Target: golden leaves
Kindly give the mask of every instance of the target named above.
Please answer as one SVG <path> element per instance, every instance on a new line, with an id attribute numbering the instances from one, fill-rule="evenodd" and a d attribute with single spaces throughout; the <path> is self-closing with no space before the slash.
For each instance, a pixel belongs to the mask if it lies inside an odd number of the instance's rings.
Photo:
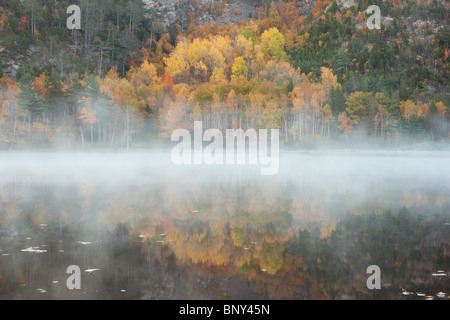
<path id="1" fill-rule="evenodd" d="M 44 72 L 42 73 L 34 79 L 33 83 L 33 87 L 37 92 L 37 96 L 42 97 L 48 97 L 48 89 L 46 88 L 46 84 L 47 78 L 45 73 Z"/>
<path id="2" fill-rule="evenodd" d="M 240 77 L 246 77 L 248 73 L 248 68 L 243 57 L 240 56 L 236 58 L 232 68 L 232 74 L 231 79 L 236 79 Z"/>
<path id="3" fill-rule="evenodd" d="M 82 107 L 79 112 L 79 116 L 78 117 L 82 122 L 84 124 L 93 124 L 97 122 L 96 115 L 96 111 L 91 109 L 87 107 Z"/>
<path id="4" fill-rule="evenodd" d="M 353 128 L 353 124 L 351 120 L 347 115 L 345 112 L 341 112 L 338 117 L 338 121 L 340 122 L 340 125 L 337 127 L 346 134 L 347 134 L 352 131 Z"/>
<path id="5" fill-rule="evenodd" d="M 415 115 L 420 118 L 425 118 L 428 113 L 429 109 L 428 105 L 423 103 L 415 103 L 410 100 L 405 100 L 407 101 L 401 101 L 400 104 L 400 109 L 402 112 L 404 119 L 410 119 L 412 115 Z"/>
<path id="6" fill-rule="evenodd" d="M 445 115 L 448 109 L 447 105 L 446 107 L 445 104 L 441 101 L 436 103 L 437 113 L 438 111 L 439 116 L 443 118 Z"/>
<path id="7" fill-rule="evenodd" d="M 326 90 L 328 95 L 332 87 L 333 88 L 335 89 L 340 87 L 342 86 L 338 83 L 337 76 L 333 74 L 332 70 L 326 67 L 321 67 L 321 77 L 322 83 Z"/>

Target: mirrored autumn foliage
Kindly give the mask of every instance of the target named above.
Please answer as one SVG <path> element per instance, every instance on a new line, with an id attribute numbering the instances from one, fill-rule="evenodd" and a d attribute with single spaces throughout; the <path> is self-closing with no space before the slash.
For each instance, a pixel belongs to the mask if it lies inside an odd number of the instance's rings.
<path id="1" fill-rule="evenodd" d="M 420 298 L 415 292 L 423 292 L 437 299 L 436 294 L 447 290 L 450 261 L 449 232 L 449 191 L 445 178 L 448 171 L 430 172 L 427 165 L 402 156 L 396 158 L 389 154 L 350 155 L 343 153 L 334 157 L 313 154 L 297 158 L 292 155 L 285 159 L 303 165 L 287 167 L 285 162 L 279 175 L 271 177 L 259 176 L 253 168 L 195 169 L 188 172 L 165 163 L 161 154 L 121 155 L 111 159 L 75 155 L 75 161 L 67 157 L 46 160 L 53 168 L 44 168 L 45 154 L 34 162 L 42 171 L 30 171 L 24 168 L 14 175 L 12 171 L 2 170 L 0 189 L 0 272 L 2 281 L 0 297 L 64 298 L 120 298 L 226 298 L 315 299 L 383 299 Z M 84 270 L 101 269 L 93 273 L 83 272 L 83 291 L 71 292 L 65 287 L 66 267 L 72 264 L 78 265 Z M 366 286 L 366 268 L 373 264 L 380 266 L 382 273 L 382 290 L 368 290 Z M 441 168 L 439 159 L 422 158 Z M 122 167 L 122 174 L 110 175 L 118 167 Z M 160 159 L 158 164 L 147 163 L 149 158 Z M 411 297 L 403 295 L 402 289 L 415 293 Z M 60 161 L 64 158 L 69 167 L 61 167 Z M 415 170 L 415 176 L 408 175 L 409 170 Z M 11 167 L 20 168 L 20 161 Z M 45 295 L 36 289 L 46 289 Z M 445 274 L 436 276 L 441 269 Z"/>

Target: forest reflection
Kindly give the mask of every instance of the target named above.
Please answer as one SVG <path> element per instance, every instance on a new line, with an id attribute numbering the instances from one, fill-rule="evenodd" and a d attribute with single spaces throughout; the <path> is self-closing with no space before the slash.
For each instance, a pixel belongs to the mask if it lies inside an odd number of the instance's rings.
<path id="1" fill-rule="evenodd" d="M 280 173 L 275 176 L 260 176 L 258 166 L 175 166 L 170 164 L 170 155 L 164 152 L 121 154 L 10 153 L 1 155 L 0 170 L 0 298 L 64 299 L 68 298 L 185 299 L 448 299 L 450 287 L 450 184 L 450 153 L 404 152 L 330 152 L 311 151 L 300 154 L 284 152 L 280 161 Z M 382 273 L 382 290 L 369 290 L 366 286 L 366 267 L 374 264 L 380 266 Z M 66 286 L 68 265 L 79 265 L 82 271 L 82 290 L 68 290 Z"/>

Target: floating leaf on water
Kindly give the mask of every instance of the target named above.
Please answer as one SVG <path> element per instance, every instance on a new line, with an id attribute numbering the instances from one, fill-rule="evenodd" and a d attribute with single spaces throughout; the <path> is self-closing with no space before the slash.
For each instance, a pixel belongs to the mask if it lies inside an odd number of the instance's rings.
<path id="1" fill-rule="evenodd" d="M 48 251 L 46 250 L 42 250 L 38 248 L 40 247 L 30 247 L 28 248 L 20 250 L 23 252 L 40 253 L 45 253 Z"/>
<path id="2" fill-rule="evenodd" d="M 88 245 L 97 243 L 100 241 L 94 241 L 90 242 L 86 241 L 78 241 L 79 244 L 84 245 Z"/>
<path id="3" fill-rule="evenodd" d="M 417 293 L 417 296 L 423 297 L 426 296 L 424 293 Z"/>
<path id="4" fill-rule="evenodd" d="M 88 269 L 84 270 L 85 272 L 90 273 L 94 273 L 95 271 L 99 271 L 100 269 L 95 268 L 93 269 Z"/>
<path id="5" fill-rule="evenodd" d="M 95 242 L 80 241 L 77 242 L 82 245 L 87 245 L 95 243 Z"/>

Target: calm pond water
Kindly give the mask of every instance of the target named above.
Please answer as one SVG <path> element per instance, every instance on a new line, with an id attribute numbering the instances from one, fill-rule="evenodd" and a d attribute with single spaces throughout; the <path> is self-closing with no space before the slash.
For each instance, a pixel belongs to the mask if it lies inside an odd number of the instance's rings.
<path id="1" fill-rule="evenodd" d="M 260 176 L 258 166 L 202 166 L 172 165 L 168 151 L 126 153 L 0 153 L 0 299 L 338 299 L 450 299 L 450 152 L 326 151 L 294 151 L 281 153 L 279 174 L 272 176 Z M 81 268 L 81 290 L 68 290 L 66 268 L 75 264 Z M 377 264 L 381 271 L 381 290 L 368 290 L 366 268 Z"/>

